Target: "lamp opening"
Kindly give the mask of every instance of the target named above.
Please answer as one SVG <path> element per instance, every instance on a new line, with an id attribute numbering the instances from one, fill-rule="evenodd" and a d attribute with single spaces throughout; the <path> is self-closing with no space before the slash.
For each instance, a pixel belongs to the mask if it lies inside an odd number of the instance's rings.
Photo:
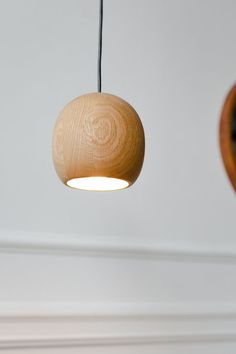
<path id="1" fill-rule="evenodd" d="M 84 177 L 82 178 L 76 178 L 69 180 L 66 182 L 68 186 L 73 188 L 82 190 L 99 191 L 108 191 L 119 190 L 127 188 L 130 184 L 125 180 L 115 178 L 105 177 Z"/>

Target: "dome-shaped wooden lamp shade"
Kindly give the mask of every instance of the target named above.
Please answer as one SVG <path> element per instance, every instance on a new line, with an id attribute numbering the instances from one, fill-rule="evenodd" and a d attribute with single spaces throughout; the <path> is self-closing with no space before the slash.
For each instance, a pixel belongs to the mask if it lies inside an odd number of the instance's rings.
<path id="1" fill-rule="evenodd" d="M 225 168 L 232 185 L 236 193 L 236 83 L 229 91 L 224 103 L 221 115 L 219 132 L 221 153 Z"/>
<path id="2" fill-rule="evenodd" d="M 77 189 L 94 190 L 102 191 L 123 189 L 132 185 L 138 177 L 142 167 L 144 156 L 144 131 L 139 117 L 135 110 L 124 100 L 114 95 L 103 93 L 91 93 L 79 97 L 68 104 L 63 110 L 59 116 L 54 130 L 53 143 L 53 157 L 55 168 L 59 177 L 64 184 Z"/>

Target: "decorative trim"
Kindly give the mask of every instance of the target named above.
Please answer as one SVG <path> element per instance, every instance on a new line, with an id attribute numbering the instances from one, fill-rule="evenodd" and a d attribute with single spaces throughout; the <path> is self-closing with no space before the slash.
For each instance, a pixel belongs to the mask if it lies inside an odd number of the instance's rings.
<path id="1" fill-rule="evenodd" d="M 161 303 L 113 304 L 43 303 L 34 303 L 28 302 L 10 303 L 0 302 L 0 349 L 9 349 L 66 347 L 142 345 L 180 343 L 197 343 L 236 342 L 236 304 L 222 303 L 207 303 L 203 304 L 191 303 L 175 304 Z M 113 244 L 106 244 L 90 238 L 83 239 L 74 235 L 2 231 L 0 233 L 0 253 L 23 253 L 48 254 L 56 256 L 62 255 L 80 257 L 127 258 L 125 259 L 210 263 L 236 264 L 236 251 L 205 248 L 184 247 L 181 249 L 162 245 L 154 247 Z"/>
<path id="2" fill-rule="evenodd" d="M 76 303 L 46 303 L 23 303 L 25 302 L 14 303 L 0 302 L 0 323 L 5 322 L 30 322 L 73 321 L 81 321 L 85 320 L 92 321 L 118 321 L 122 320 L 125 322 L 131 320 L 146 320 L 151 321 L 155 320 L 184 321 L 198 321 L 213 320 L 218 322 L 224 320 L 236 320 L 236 304 L 232 304 L 216 303 L 213 305 L 209 303 L 201 304 L 191 303 L 183 304 L 153 303 L 133 304 L 125 303 L 119 304 L 115 303 L 107 304 L 86 304 L 80 305 Z"/>
<path id="3" fill-rule="evenodd" d="M 212 263 L 223 263 L 236 264 L 236 250 L 232 249 L 225 250 L 221 248 L 217 248 L 203 247 L 199 248 L 193 246 L 179 248 L 160 245 L 155 247 L 148 247 L 144 245 L 135 246 L 129 245 L 111 244 L 99 243 L 98 240 L 86 243 L 85 241 L 75 235 L 66 235 L 45 233 L 25 232 L 14 232 L 1 230 L 0 233 L 0 252 L 5 253 L 25 253 L 48 254 L 58 256 L 63 255 L 70 256 L 91 257 L 114 258 L 140 259 L 155 260 L 189 262 Z"/>
<path id="4" fill-rule="evenodd" d="M 119 336 L 112 337 L 108 336 L 98 337 L 60 337 L 61 338 L 53 337 L 46 337 L 24 338 L 19 339 L 17 337 L 9 339 L 0 339 L 0 349 L 13 349 L 36 348 L 48 348 L 77 347 L 100 346 L 107 346 L 114 345 L 118 346 L 131 345 L 145 345 L 183 343 L 181 344 L 190 343 L 207 343 L 230 342 L 236 342 L 236 333 L 201 333 L 193 334 L 188 333 L 184 334 L 172 335 L 167 334 L 147 335 Z"/>
<path id="5" fill-rule="evenodd" d="M 40 308 L 38 309 L 39 313 L 30 313 L 0 316 L 0 350 L 12 348 L 18 349 L 29 348 L 72 347 L 99 346 L 105 346 L 114 345 L 118 346 L 131 345 L 143 345 L 181 343 L 205 343 L 228 342 L 236 342 L 236 312 L 234 307 L 226 305 L 221 308 L 216 304 L 215 309 L 207 305 L 201 309 L 192 306 L 192 312 L 190 311 L 191 305 L 180 307 L 176 305 L 174 311 L 174 306 L 170 307 L 161 305 L 158 312 L 158 306 L 152 305 L 153 310 L 151 313 L 151 308 L 142 309 L 135 308 L 130 305 L 122 312 L 120 308 L 114 304 L 113 307 L 117 311 L 105 310 L 95 313 L 90 312 L 84 313 L 55 312 L 40 314 Z"/>

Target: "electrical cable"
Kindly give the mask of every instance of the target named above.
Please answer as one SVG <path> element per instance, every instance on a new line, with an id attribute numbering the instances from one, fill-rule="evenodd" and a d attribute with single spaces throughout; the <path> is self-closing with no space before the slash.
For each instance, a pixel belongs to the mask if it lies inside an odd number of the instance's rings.
<path id="1" fill-rule="evenodd" d="M 102 86 L 101 70 L 102 60 L 102 39 L 103 21 L 103 0 L 100 0 L 100 4 L 99 19 L 99 34 L 98 51 L 98 64 L 97 73 L 98 85 L 98 89 L 97 87 L 98 92 L 101 92 Z"/>

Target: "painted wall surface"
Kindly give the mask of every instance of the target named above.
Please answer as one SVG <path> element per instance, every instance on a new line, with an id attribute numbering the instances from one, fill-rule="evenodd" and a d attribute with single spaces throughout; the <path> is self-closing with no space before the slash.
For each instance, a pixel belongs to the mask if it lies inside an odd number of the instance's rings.
<path id="1" fill-rule="evenodd" d="M 0 134 L 1 168 L 0 199 L 0 349 L 12 354 L 24 352 L 35 353 L 137 353 L 192 354 L 199 353 L 230 354 L 236 352 L 236 301 L 235 272 L 236 268 L 235 195 L 227 179 L 220 156 L 218 142 L 219 116 L 225 95 L 236 79 L 235 15 L 236 2 L 232 0 L 138 0 L 104 1 L 103 74 L 103 91 L 120 96 L 132 104 L 142 119 L 146 137 L 146 151 L 143 169 L 139 179 L 132 188 L 120 192 L 96 193 L 77 191 L 64 187 L 55 174 L 51 156 L 51 137 L 56 118 L 66 103 L 82 94 L 96 91 L 97 79 L 98 0 L 1 0 L 0 5 Z"/>
<path id="2" fill-rule="evenodd" d="M 235 197 L 226 178 L 219 154 L 217 131 L 220 111 L 225 94 L 235 80 L 235 1 L 208 0 L 203 2 L 190 0 L 144 1 L 105 1 L 104 17 L 103 90 L 121 96 L 134 106 L 142 119 L 146 136 L 146 156 L 142 174 L 134 188 L 118 193 L 93 193 L 77 192 L 63 187 L 56 177 L 51 158 L 51 137 L 56 117 L 67 102 L 84 93 L 96 91 L 98 12 L 98 1 L 63 1 L 11 0 L 1 2 L 0 21 L 1 63 L 0 70 L 1 80 L 0 85 L 1 101 L 0 110 L 2 126 L 0 132 L 2 181 L 1 186 L 1 227 L 6 229 L 51 231 L 101 236 L 106 238 L 115 237 L 126 240 L 132 238 L 147 242 L 191 242 L 235 244 Z"/>

